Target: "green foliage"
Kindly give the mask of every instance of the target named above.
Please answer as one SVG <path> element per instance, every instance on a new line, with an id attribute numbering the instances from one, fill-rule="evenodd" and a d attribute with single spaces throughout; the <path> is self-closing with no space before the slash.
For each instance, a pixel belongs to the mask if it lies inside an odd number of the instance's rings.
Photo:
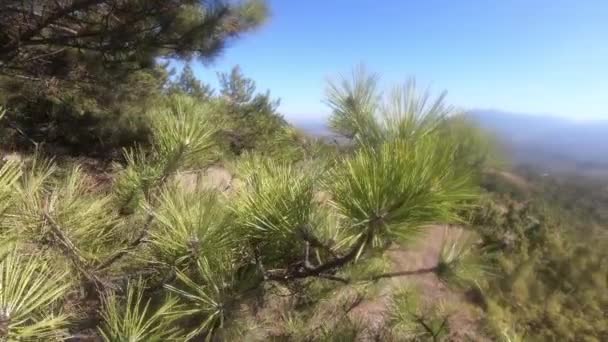
<path id="1" fill-rule="evenodd" d="M 26 171 L 18 182 L 11 187 L 11 197 L 7 204 L 6 217 L 3 221 L 3 232 L 8 236 L 18 237 L 20 241 L 31 243 L 48 244 L 58 247 L 61 251 L 71 250 L 79 255 L 74 261 L 79 267 L 88 262 L 92 262 L 101 258 L 111 251 L 108 244 L 116 238 L 120 224 L 115 215 L 108 213 L 107 208 L 111 205 L 112 197 L 107 195 L 90 193 L 91 182 L 77 167 L 61 175 L 53 163 L 38 160 Z"/>
<path id="2" fill-rule="evenodd" d="M 267 17 L 268 10 L 265 3 L 257 0 L 238 2 L 223 1 L 205 2 L 187 0 L 161 1 L 156 0 L 146 1 L 131 0 L 114 3 L 108 0 L 67 3 L 50 3 L 40 0 L 35 0 L 28 4 L 10 0 L 2 3 L 0 7 L 1 18 L 0 57 L 2 72 L 39 80 L 54 79 L 65 87 L 74 86 L 70 81 L 81 87 L 87 87 L 89 82 L 95 85 L 90 89 L 111 86 L 112 80 L 120 80 L 134 70 L 152 68 L 158 58 L 175 58 L 184 59 L 197 58 L 208 61 L 219 54 L 226 43 L 260 26 Z"/>
<path id="3" fill-rule="evenodd" d="M 236 247 L 235 237 L 231 227 L 233 223 L 232 215 L 226 209 L 226 204 L 221 201 L 215 193 L 206 194 L 188 193 L 174 187 L 167 189 L 161 193 L 157 209 L 153 211 L 157 227 L 150 232 L 150 241 L 157 253 L 159 260 L 182 269 L 189 264 L 201 261 L 213 268 L 216 272 L 231 255 Z"/>
<path id="4" fill-rule="evenodd" d="M 575 174 L 546 174 L 544 170 L 537 170 L 531 167 L 520 167 L 516 171 L 531 182 L 536 188 L 535 194 L 538 200 L 557 206 L 568 214 L 563 215 L 563 219 L 572 218 L 569 223 L 578 226 L 584 229 L 584 226 L 592 226 L 596 224 L 605 225 L 608 221 L 608 191 L 606 191 L 606 177 L 599 175 L 596 177 L 592 177 Z"/>
<path id="5" fill-rule="evenodd" d="M 126 298 L 122 298 L 115 293 L 107 294 L 103 300 L 103 309 L 101 313 L 103 324 L 99 329 L 104 341 L 149 341 L 158 342 L 170 340 L 183 340 L 183 334 L 171 318 L 170 314 L 177 306 L 176 298 L 168 297 L 159 305 L 155 305 L 150 298 L 144 299 L 145 283 L 141 279 L 127 284 Z"/>
<path id="6" fill-rule="evenodd" d="M 30 214 L 33 221 L 36 216 L 52 220 L 51 225 L 61 228 L 62 232 L 69 241 L 77 244 L 78 253 L 86 260 L 94 260 L 102 257 L 111 251 L 106 248 L 116 239 L 117 231 L 122 228 L 119 219 L 114 215 L 108 215 L 107 208 L 111 206 L 113 197 L 90 193 L 91 182 L 85 176 L 80 168 L 76 167 L 68 172 L 56 185 L 51 185 L 51 189 L 45 191 L 46 193 L 42 195 L 45 203 L 30 203 L 25 205 L 31 208 L 38 208 L 37 212 Z"/>
<path id="7" fill-rule="evenodd" d="M 487 328 L 498 338 L 508 340 L 522 336 L 526 339 L 574 341 L 578 340 L 599 341 L 608 336 L 606 319 L 603 313 L 608 301 L 605 291 L 608 270 L 605 266 L 606 252 L 606 238 L 604 228 L 591 228 L 585 224 L 586 218 L 574 216 L 560 207 L 559 202 L 553 202 L 551 208 L 541 201 L 534 200 L 524 203 L 493 196 L 475 213 L 474 222 L 488 248 L 494 248 L 497 256 L 494 266 L 499 277 L 489 281 L 485 287 L 484 295 L 488 310 Z"/>
<path id="8" fill-rule="evenodd" d="M 1 143 L 17 149 L 32 150 L 38 145 L 45 144 L 49 149 L 64 153 L 103 157 L 111 156 L 115 150 L 137 143 L 147 143 L 150 132 L 144 114 L 161 96 L 161 87 L 166 77 L 164 70 L 152 70 L 135 72 L 118 84 L 113 84 L 111 91 L 90 91 L 86 89 L 63 87 L 53 96 L 44 94 L 45 89 L 40 89 L 39 85 L 18 79 L 0 79 L 1 88 L 12 88 L 5 101 L 8 111 L 2 126 L 6 132 Z"/>
<path id="9" fill-rule="evenodd" d="M 375 145 L 386 140 L 402 139 L 412 141 L 437 131 L 446 122 L 446 118 L 456 112 L 452 107 L 445 104 L 445 92 L 433 99 L 428 91 L 419 92 L 413 79 L 400 86 L 396 86 L 387 96 L 381 96 L 378 90 L 378 77 L 373 74 L 369 74 L 362 66 L 353 71 L 352 79 L 342 78 L 339 83 L 331 83 L 327 91 L 327 101 L 332 110 L 330 125 L 336 132 L 354 140 L 359 144 L 365 146 Z"/>
<path id="10" fill-rule="evenodd" d="M 497 140 L 487 132 L 481 129 L 472 119 L 468 118 L 466 114 L 458 114 L 452 116 L 447 119 L 442 128 L 446 133 L 446 138 L 450 140 L 459 147 L 456 152 L 457 158 L 462 164 L 462 168 L 467 168 L 476 172 L 478 178 L 481 178 L 481 173 L 488 168 L 498 168 L 506 166 L 505 154 L 501 150 Z"/>
<path id="11" fill-rule="evenodd" d="M 220 84 L 220 94 L 234 104 L 244 104 L 251 103 L 254 98 L 256 87 L 254 80 L 244 77 L 244 76 L 239 66 L 235 66 L 229 73 L 221 73 L 218 75 Z"/>
<path id="12" fill-rule="evenodd" d="M 446 92 L 442 92 L 438 97 L 431 97 L 431 93 L 427 90 L 422 92 L 418 90 L 415 79 L 411 79 L 403 85 L 395 87 L 389 94 L 380 110 L 382 118 L 382 126 L 388 136 L 394 138 L 400 138 L 412 141 L 433 133 L 442 126 L 449 116 L 456 113 L 455 109 L 451 106 L 445 104 Z"/>
<path id="13" fill-rule="evenodd" d="M 355 341 L 358 337 L 362 335 L 363 328 L 359 324 L 347 319 L 343 319 L 345 320 L 340 321 L 337 326 L 331 328 L 327 328 L 323 329 L 320 337 L 318 341 L 329 342 L 344 342 Z"/>
<path id="14" fill-rule="evenodd" d="M 67 314 L 54 314 L 52 310 L 54 305 L 63 298 L 71 284 L 66 281 L 67 273 L 52 268 L 48 261 L 39 257 L 24 256 L 21 251 L 14 250 L 3 257 L 0 266 L 0 339 L 5 340 L 62 340 L 66 338 Z"/>
<path id="15" fill-rule="evenodd" d="M 291 165 L 266 159 L 252 165 L 248 175 L 245 179 L 245 189 L 242 193 L 242 197 L 237 203 L 235 210 L 244 235 L 258 252 L 265 256 L 264 261 L 270 266 L 280 265 L 299 257 L 297 250 L 300 243 L 298 237 L 310 221 L 313 199 L 313 177 L 308 173 L 302 171 Z"/>
<path id="16" fill-rule="evenodd" d="M 19 164 L 15 162 L 5 162 L 0 168 L 0 217 L 3 217 L 6 212 L 12 204 L 11 201 L 13 196 L 15 195 L 16 185 L 19 180 L 21 176 L 21 169 Z"/>
<path id="17" fill-rule="evenodd" d="M 489 260 L 489 254 L 475 247 L 480 237 L 471 232 L 462 230 L 455 235 L 448 236 L 446 228 L 441 250 L 437 273 L 438 277 L 448 283 L 462 286 L 475 285 L 486 278 L 491 272 Z"/>
<path id="18" fill-rule="evenodd" d="M 182 70 L 177 79 L 168 86 L 169 93 L 182 93 L 190 96 L 198 100 L 203 101 L 209 101 L 213 94 L 213 89 L 208 85 L 203 83 L 199 80 L 195 76 L 190 64 L 186 64 L 186 66 Z"/>
<path id="19" fill-rule="evenodd" d="M 368 229 L 374 229 L 375 245 L 385 245 L 391 241 L 406 241 L 415 235 L 420 228 L 433 223 L 457 220 L 455 211 L 461 207 L 465 201 L 473 198 L 474 194 L 466 175 L 456 175 L 450 166 L 453 161 L 450 149 L 441 145 L 437 136 L 427 136 L 412 144 L 402 140 L 388 142 L 377 148 L 363 148 L 350 159 L 345 160 L 344 165 L 333 170 L 328 177 L 327 187 L 332 194 L 332 202 L 342 215 L 352 220 L 352 235 L 365 234 Z M 366 228 L 369 224 L 374 227 Z"/>
<path id="20" fill-rule="evenodd" d="M 244 76 L 239 67 L 235 66 L 230 73 L 219 73 L 220 87 L 217 108 L 226 118 L 227 127 L 224 133 L 230 151 L 237 155 L 247 151 L 257 151 L 263 154 L 284 159 L 297 157 L 298 135 L 276 111 L 279 104 L 279 100 L 272 100 L 269 92 L 263 93 L 256 93 L 256 85 L 253 80 Z"/>
<path id="21" fill-rule="evenodd" d="M 154 151 L 161 160 L 168 161 L 163 172 L 170 173 L 174 171 L 180 166 L 185 168 L 204 165 L 212 160 L 208 157 L 214 155 L 209 151 L 215 146 L 214 135 L 217 131 L 217 123 L 212 121 L 211 109 L 208 105 L 195 101 L 192 97 L 176 96 L 170 98 L 156 110 L 151 111 L 150 115 L 152 119 L 152 130 L 154 137 Z"/>
<path id="22" fill-rule="evenodd" d="M 98 1 L 58 1 L 34 0 L 27 2 L 8 0 L 0 4 L 0 87 L 9 112 L 8 119 L 1 127 L 5 131 L 0 142 L 13 148 L 32 150 L 35 142 L 68 154 L 116 158 L 115 152 L 121 148 L 148 142 L 150 134 L 144 113 L 156 103 L 167 88 L 166 62 L 170 59 L 212 61 L 221 53 L 226 44 L 259 27 L 268 16 L 268 8 L 263 0 L 237 1 L 152 0 Z M 206 101 L 211 94 L 209 89 L 195 80 L 190 69 L 186 69 L 177 83 L 177 90 Z"/>
<path id="23" fill-rule="evenodd" d="M 424 307 L 420 300 L 419 295 L 414 290 L 406 288 L 402 288 L 393 295 L 389 313 L 389 324 L 392 330 L 392 334 L 397 337 L 415 341 L 421 340 L 426 341 L 445 341 L 449 333 L 448 316 L 443 312 L 442 307 L 434 307 L 429 310 Z"/>
<path id="24" fill-rule="evenodd" d="M 153 187 L 164 184 L 171 175 L 181 169 L 204 166 L 215 160 L 218 156 L 216 136 L 220 124 L 211 111 L 211 107 L 190 97 L 182 95 L 175 95 L 169 97 L 155 109 L 149 112 L 148 116 L 151 122 L 152 131 L 154 138 L 152 146 L 148 149 L 136 148 L 125 151 L 126 166 L 119 174 L 116 181 L 116 195 L 119 200 L 121 210 L 128 213 L 134 211 L 140 204 L 143 199 L 148 198 Z"/>
<path id="25" fill-rule="evenodd" d="M 350 153 L 326 153 L 321 161 L 297 143 L 299 136 L 281 119 L 268 95 L 255 94 L 255 85 L 235 70 L 226 80 L 223 98 L 197 99 L 181 91 L 166 96 L 145 112 L 151 138 L 146 145 L 126 149 L 122 166 L 117 162 L 112 186 L 99 187 L 80 167 L 62 167 L 38 156 L 23 164 L 4 163 L 0 169 L 0 233 L 2 250 L 17 245 L 15 265 L 28 264 L 24 253 L 32 254 L 40 273 L 29 272 L 23 281 L 13 264 L 5 277 L 7 283 L 28 282 L 54 296 L 35 305 L 41 308 L 40 321 L 72 323 L 70 333 L 113 341 L 210 340 L 231 336 L 231 330 L 244 325 L 239 309 L 252 306 L 279 287 L 294 305 L 292 313 L 283 315 L 287 339 L 309 338 L 307 334 L 323 340 L 344 340 L 361 335 L 365 328 L 348 321 L 347 313 L 363 299 L 361 294 L 344 301 L 335 284 L 365 287 L 377 279 L 409 275 L 384 273 L 390 270 L 386 252 L 389 246 L 409 242 L 428 225 L 461 222 L 463 212 L 475 198 L 475 186 L 469 174 L 459 166 L 458 146 L 441 138 L 446 121 L 441 97 L 430 109 L 424 105 L 427 94 L 419 98 L 413 87 L 402 89 L 385 104 L 375 103 L 371 111 L 386 114 L 373 119 L 373 136 L 361 130 Z M 230 191 L 185 188 L 179 176 L 181 171 L 206 167 L 217 160 L 225 131 L 244 132 L 249 145 L 234 163 L 238 178 Z M 468 280 L 476 274 L 463 266 L 475 260 L 470 253 L 475 246 L 455 243 L 448 245 L 440 263 L 410 274 L 437 273 L 447 279 Z M 335 321 L 325 322 L 311 310 L 323 300 L 336 300 Z M 420 323 L 419 316 L 412 316 L 435 338 L 444 329 L 434 315 Z M 56 275 L 70 275 L 64 282 L 45 282 Z M 343 120 L 359 114 L 344 106 Z M 334 335 L 326 330 L 335 322 Z M 52 328 L 53 333 L 64 334 L 65 330 Z M 60 314 L 68 311 L 73 322 Z M 68 296 L 63 284 L 74 290 Z M 50 323 L 42 333 L 51 333 Z M 102 312 L 98 320 L 93 312 Z"/>
<path id="26" fill-rule="evenodd" d="M 374 74 L 369 74 L 361 65 L 358 69 L 353 71 L 351 79 L 342 77 L 340 81 L 329 83 L 327 91 L 327 103 L 332 109 L 332 115 L 329 120 L 330 127 L 338 133 L 350 138 L 373 139 L 379 135 L 380 128 L 375 119 L 376 110 L 380 100 L 377 88 L 378 76 Z"/>
<path id="27" fill-rule="evenodd" d="M 180 309 L 174 311 L 173 315 L 180 318 L 192 316 L 197 320 L 197 324 L 185 338 L 191 339 L 197 336 L 206 336 L 207 341 L 211 339 L 216 329 L 223 328 L 226 317 L 237 294 L 235 289 L 244 284 L 238 284 L 234 265 L 231 260 L 224 259 L 225 262 L 218 267 L 209 263 L 207 259 L 201 259 L 197 263 L 193 278 L 177 270 L 177 277 L 179 281 L 179 286 L 165 285 L 166 289 L 180 297 L 184 303 Z"/>
<path id="28" fill-rule="evenodd" d="M 139 148 L 129 149 L 124 151 L 124 157 L 126 166 L 120 169 L 114 181 L 114 194 L 117 206 L 125 214 L 134 212 L 146 198 L 153 185 L 161 179 L 162 175 L 162 166 L 156 162 L 154 155 L 143 149 Z"/>

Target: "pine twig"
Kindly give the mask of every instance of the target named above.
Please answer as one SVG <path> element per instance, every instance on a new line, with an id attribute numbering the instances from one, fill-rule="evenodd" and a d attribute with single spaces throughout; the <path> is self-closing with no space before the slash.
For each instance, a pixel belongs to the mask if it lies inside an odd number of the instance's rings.
<path id="1" fill-rule="evenodd" d="M 142 229 L 135 239 L 129 243 L 127 247 L 117 252 L 103 262 L 96 266 L 96 270 L 100 271 L 105 269 L 109 267 L 126 255 L 130 251 L 134 249 L 140 245 L 143 241 L 146 236 L 149 229 L 152 223 L 154 218 L 153 214 L 149 213 L 146 218 L 146 221 Z"/>
<path id="2" fill-rule="evenodd" d="M 130 242 L 126 248 L 119 251 L 96 267 L 96 270 L 102 270 L 108 268 L 123 257 L 130 251 L 138 247 L 144 240 L 154 220 L 154 214 L 150 210 L 146 217 L 145 223 L 140 232 L 134 240 Z M 155 183 L 155 186 L 162 187 L 176 170 L 178 162 L 184 153 L 184 146 L 181 145 L 175 156 L 168 161 L 163 170 L 162 174 Z"/>
<path id="3" fill-rule="evenodd" d="M 49 223 L 49 227 L 60 244 L 64 253 L 70 260 L 79 272 L 99 290 L 102 282 L 96 275 L 89 270 L 89 265 L 84 261 L 77 248 L 70 239 L 66 236 L 61 228 L 55 220 L 49 215 L 48 211 L 45 210 L 43 214 L 45 221 Z"/>
<path id="4" fill-rule="evenodd" d="M 436 272 L 438 270 L 438 266 L 434 266 L 434 267 L 423 268 L 415 270 L 407 271 L 403 271 L 384 273 L 376 275 L 373 276 L 365 280 L 370 281 L 377 281 L 381 279 L 405 276 L 417 275 Z"/>

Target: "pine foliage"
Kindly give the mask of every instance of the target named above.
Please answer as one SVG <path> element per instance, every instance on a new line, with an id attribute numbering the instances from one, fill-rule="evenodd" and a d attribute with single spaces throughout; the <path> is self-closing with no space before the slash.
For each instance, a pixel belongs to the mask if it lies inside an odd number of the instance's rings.
<path id="1" fill-rule="evenodd" d="M 409 274 L 388 274 L 383 254 L 391 245 L 413 242 L 430 224 L 463 223 L 462 210 L 470 207 L 476 197 L 475 185 L 469 174 L 457 166 L 458 146 L 443 140 L 446 107 L 441 96 L 428 108 L 425 94 L 420 99 L 411 84 L 388 102 L 370 102 L 368 88 L 344 83 L 345 89 L 355 89 L 357 107 L 349 106 L 350 97 L 334 96 L 335 121 L 358 122 L 362 107 L 372 129 L 356 131 L 357 145 L 351 152 L 316 162 L 271 157 L 267 154 L 246 154 L 236 162 L 241 185 L 224 194 L 208 189 L 185 189 L 177 177 L 181 171 L 206 167 L 218 159 L 218 138 L 222 124 L 214 113 L 215 105 L 181 94 L 174 94 L 147 112 L 152 135 L 149 145 L 126 150 L 111 187 L 97 187 L 80 167 L 65 168 L 40 156 L 23 163 L 4 163 L 0 169 L 1 227 L 2 242 L 10 251 L 2 260 L 2 313 L 22 316 L 3 320 L 9 324 L 0 333 L 2 338 L 58 338 L 86 335 L 112 341 L 210 340 L 230 335 L 230 329 L 238 325 L 239 307 L 251 299 L 252 294 L 279 287 L 296 291 L 322 279 L 332 285 L 363 283 Z M 439 264 L 413 273 L 450 274 L 446 281 L 471 277 L 478 273 L 458 271 L 469 262 L 476 248 L 474 244 L 454 244 Z M 354 336 L 359 328 L 346 324 L 339 336 Z M 296 331 L 301 318 L 289 319 Z M 99 320 L 92 317 L 91 310 L 102 312 Z M 314 333 L 331 338 L 323 328 Z M 22 304 L 24 312 L 12 308 Z"/>
<path id="2" fill-rule="evenodd" d="M 145 283 L 140 279 L 128 283 L 127 288 L 126 298 L 121 298 L 115 293 L 107 294 L 103 299 L 103 310 L 101 314 L 103 322 L 99 329 L 101 335 L 105 341 L 152 341 L 183 340 L 183 334 L 169 317 L 170 312 L 177 307 L 176 298 L 168 297 L 158 308 L 154 308 L 151 298 L 144 299 Z"/>
<path id="3" fill-rule="evenodd" d="M 67 292 L 71 284 L 66 282 L 67 272 L 53 269 L 43 257 L 28 256 L 21 250 L 13 250 L 1 258 L 0 265 L 0 335 L 5 340 L 61 340 L 67 337 L 65 329 L 68 323 L 68 316 L 60 311 L 53 311 L 54 307 L 63 297 Z"/>

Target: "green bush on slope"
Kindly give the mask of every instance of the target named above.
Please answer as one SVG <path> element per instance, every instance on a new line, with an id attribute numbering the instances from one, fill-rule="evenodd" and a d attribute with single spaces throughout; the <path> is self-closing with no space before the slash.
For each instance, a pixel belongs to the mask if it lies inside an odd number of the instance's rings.
<path id="1" fill-rule="evenodd" d="M 498 337 L 508 330 L 531 340 L 566 341 L 604 341 L 608 335 L 605 311 L 608 306 L 608 296 L 606 292 L 608 275 L 605 228 L 586 226 L 584 218 L 563 216 L 572 212 L 562 210 L 558 204 L 552 203 L 548 205 L 539 200 L 524 202 L 500 198 L 494 193 L 474 216 L 475 226 L 482 236 L 485 244 L 495 250 L 497 258 L 495 263 L 497 278 L 489 282 L 484 292 L 488 310 L 488 327 Z"/>

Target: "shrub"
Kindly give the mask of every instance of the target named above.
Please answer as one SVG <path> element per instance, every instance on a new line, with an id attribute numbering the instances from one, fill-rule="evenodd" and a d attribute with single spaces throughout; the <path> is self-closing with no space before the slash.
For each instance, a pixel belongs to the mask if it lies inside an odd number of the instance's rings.
<path id="1" fill-rule="evenodd" d="M 522 201 L 491 195 L 484 205 L 480 207 L 473 218 L 474 226 L 480 233 L 487 248 L 494 249 L 496 258 L 494 264 L 495 271 L 498 276 L 485 284 L 483 293 L 488 306 L 488 328 L 496 338 L 509 339 L 511 335 L 533 340 L 561 340 L 574 341 L 578 340 L 601 341 L 607 336 L 606 319 L 602 312 L 608 301 L 605 291 L 608 269 L 602 261 L 605 257 L 605 228 L 592 228 L 583 223 L 589 218 L 572 216 L 571 212 L 562 209 L 557 201 L 548 204 L 533 198 Z"/>

